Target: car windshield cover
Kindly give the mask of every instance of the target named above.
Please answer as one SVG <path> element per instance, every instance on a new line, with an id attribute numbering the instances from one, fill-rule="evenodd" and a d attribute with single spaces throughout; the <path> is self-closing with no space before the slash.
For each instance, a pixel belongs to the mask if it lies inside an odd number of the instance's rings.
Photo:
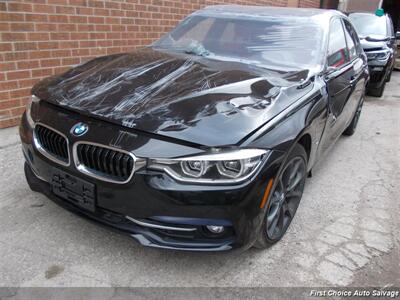
<path id="1" fill-rule="evenodd" d="M 370 14 L 350 14 L 349 16 L 360 38 L 364 38 L 371 35 L 376 35 L 387 36 L 387 32 L 386 17 L 380 17 Z"/>
<path id="2" fill-rule="evenodd" d="M 225 15 L 222 17 L 214 16 L 194 15 L 181 22 L 176 28 L 153 44 L 153 47 L 207 57 L 212 59 L 229 60 L 251 63 L 272 68 L 283 66 L 290 69 L 304 69 L 314 67 L 321 64 L 321 53 L 323 32 L 321 26 L 316 22 L 309 19 L 297 17 L 242 17 L 235 16 L 229 17 Z"/>

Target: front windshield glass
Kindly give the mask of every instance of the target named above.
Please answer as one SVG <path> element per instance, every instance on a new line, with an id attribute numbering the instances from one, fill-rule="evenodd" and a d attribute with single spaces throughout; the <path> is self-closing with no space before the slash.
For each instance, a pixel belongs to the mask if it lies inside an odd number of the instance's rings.
<path id="1" fill-rule="evenodd" d="M 314 67 L 321 62 L 322 28 L 308 19 L 289 17 L 270 17 L 256 18 L 222 17 L 195 15 L 186 19 L 168 34 L 152 45 L 155 47 L 175 51 L 180 51 L 195 55 L 206 56 L 210 58 L 243 61 L 266 66 L 285 66 L 296 69 Z"/>
<path id="2" fill-rule="evenodd" d="M 380 17 L 370 14 L 350 14 L 349 16 L 360 38 L 364 38 L 371 35 L 376 35 L 387 36 L 387 26 L 385 17 Z"/>

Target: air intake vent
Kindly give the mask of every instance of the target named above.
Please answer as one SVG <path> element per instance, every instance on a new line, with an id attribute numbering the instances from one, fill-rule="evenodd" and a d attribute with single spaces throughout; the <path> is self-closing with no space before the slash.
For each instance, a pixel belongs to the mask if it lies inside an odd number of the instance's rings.
<path id="1" fill-rule="evenodd" d="M 47 127 L 37 124 L 35 127 L 35 141 L 37 149 L 44 155 L 49 158 L 63 164 L 68 164 L 69 160 L 68 144 L 66 138 L 62 135 L 51 129 Z"/>
<path id="2" fill-rule="evenodd" d="M 379 51 L 385 49 L 382 47 L 378 47 L 374 48 L 371 48 L 363 50 L 367 53 L 373 51 Z"/>
<path id="3" fill-rule="evenodd" d="M 75 155 L 76 164 L 79 170 L 91 176 L 99 179 L 113 182 L 124 183 L 128 181 L 132 177 L 134 170 L 134 165 L 135 163 L 134 156 L 126 152 L 101 146 L 99 145 L 83 143 L 78 143 L 75 147 L 76 154 Z"/>

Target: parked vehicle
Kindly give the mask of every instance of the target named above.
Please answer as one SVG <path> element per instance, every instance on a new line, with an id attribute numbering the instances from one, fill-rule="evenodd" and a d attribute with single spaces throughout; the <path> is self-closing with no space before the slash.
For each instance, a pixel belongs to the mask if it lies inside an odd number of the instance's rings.
<path id="1" fill-rule="evenodd" d="M 397 48 L 397 56 L 395 61 L 395 65 L 394 68 L 398 70 L 400 70 L 400 31 L 398 31 L 396 32 Z"/>
<path id="2" fill-rule="evenodd" d="M 390 81 L 397 54 L 397 48 L 395 35 L 392 22 L 389 15 L 385 14 L 381 16 L 370 13 L 363 13 L 356 12 L 348 14 L 359 36 L 364 50 L 367 55 L 370 75 L 370 80 L 366 91 L 372 96 L 381 97 L 383 94 L 385 88 L 386 82 Z"/>
<path id="3" fill-rule="evenodd" d="M 347 17 L 340 12 L 320 10 L 238 6 L 212 6 L 196 12 L 151 46 L 131 52 L 96 58 L 61 75 L 48 78 L 35 85 L 32 90 L 32 102 L 21 120 L 20 135 L 26 160 L 25 169 L 27 180 L 32 190 L 43 193 L 64 207 L 105 224 L 125 231 L 145 246 L 181 250 L 214 251 L 251 247 L 266 248 L 282 238 L 293 218 L 301 199 L 307 175 L 315 163 L 342 134 L 352 135 L 355 131 L 363 103 L 365 87 L 368 77 L 367 62 L 356 33 Z"/>

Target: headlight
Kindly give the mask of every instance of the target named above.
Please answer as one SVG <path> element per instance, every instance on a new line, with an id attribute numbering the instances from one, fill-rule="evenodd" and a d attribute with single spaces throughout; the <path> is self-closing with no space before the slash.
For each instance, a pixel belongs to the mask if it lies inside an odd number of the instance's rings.
<path id="1" fill-rule="evenodd" d="M 31 95 L 31 98 L 29 102 L 27 103 L 26 108 L 26 114 L 27 120 L 30 126 L 33 127 L 34 127 L 34 122 L 32 118 L 32 106 L 40 101 L 40 99 L 34 95 Z"/>
<path id="2" fill-rule="evenodd" d="M 384 60 L 388 58 L 390 54 L 390 51 L 388 50 L 381 50 L 383 51 L 369 52 L 366 53 L 369 60 L 377 59 L 380 60 Z"/>
<path id="3" fill-rule="evenodd" d="M 268 151 L 260 149 L 241 149 L 225 151 L 219 149 L 207 154 L 187 157 L 171 159 L 151 159 L 149 162 L 149 169 L 163 170 L 174 178 L 180 181 L 196 183 L 213 183 L 217 184 L 232 183 L 238 183 L 248 178 L 257 171 L 266 157 Z"/>
<path id="4" fill-rule="evenodd" d="M 34 127 L 34 122 L 32 118 L 32 108 L 35 104 L 39 102 L 40 100 L 37 96 L 33 95 L 31 95 L 31 98 L 29 102 L 27 103 L 26 108 L 26 114 L 27 120 L 30 126 L 33 127 Z"/>

